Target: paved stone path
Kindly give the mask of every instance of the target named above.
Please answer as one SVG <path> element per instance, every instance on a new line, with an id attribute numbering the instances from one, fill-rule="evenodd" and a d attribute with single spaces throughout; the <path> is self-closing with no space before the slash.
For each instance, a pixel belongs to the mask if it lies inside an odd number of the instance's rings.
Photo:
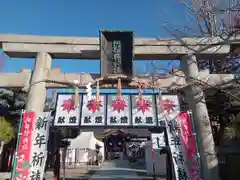
<path id="1" fill-rule="evenodd" d="M 100 168 L 88 179 L 93 180 L 104 180 L 109 179 L 120 180 L 124 179 L 128 180 L 137 179 L 139 180 L 144 179 L 153 179 L 152 177 L 140 176 L 136 172 L 140 170 L 130 168 L 129 163 L 127 160 L 114 160 L 112 161 L 104 162 Z"/>
<path id="2" fill-rule="evenodd" d="M 94 172 L 96 168 L 97 169 L 100 167 L 94 166 L 84 166 L 82 167 L 71 169 L 66 169 L 65 173 L 65 177 L 63 173 L 63 169 L 61 169 L 60 177 L 62 177 L 59 179 L 64 180 L 85 180 L 90 178 L 90 176 L 89 172 L 92 171 Z M 53 172 L 47 172 L 46 176 L 46 180 L 53 180 Z"/>
<path id="3" fill-rule="evenodd" d="M 112 161 L 107 161 L 103 163 L 100 167 L 83 167 L 76 169 L 67 169 L 65 178 L 63 178 L 63 174 L 61 173 L 62 180 L 106 180 L 110 179 L 119 180 L 125 179 L 126 180 L 132 180 L 136 179 L 141 180 L 148 180 L 153 179 L 153 177 L 149 177 L 143 174 L 146 174 L 146 171 L 144 165 L 138 165 L 140 166 L 135 168 L 133 167 L 131 168 L 129 164 L 128 160 L 114 160 Z M 53 180 L 53 174 L 52 172 L 48 172 L 46 176 L 46 180 Z M 88 172 L 89 170 L 94 172 L 95 173 L 91 176 Z M 156 180 L 165 180 L 165 178 L 156 178 Z M 7 173 L 8 176 L 11 173 Z M 4 180 L 7 178 L 3 178 Z M 2 173 L 1 176 L 3 175 Z"/>

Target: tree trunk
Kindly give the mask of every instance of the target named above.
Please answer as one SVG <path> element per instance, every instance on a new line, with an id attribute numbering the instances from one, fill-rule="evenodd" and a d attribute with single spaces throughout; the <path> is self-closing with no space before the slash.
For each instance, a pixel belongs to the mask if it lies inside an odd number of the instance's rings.
<path id="1" fill-rule="evenodd" d="M 203 91 L 200 87 L 193 85 L 185 87 L 185 91 L 186 99 L 187 99 L 189 107 L 192 111 L 193 115 L 193 122 L 197 133 L 199 149 L 201 162 L 201 173 L 204 180 L 219 180 L 218 165 L 218 160 L 216 154 L 213 135 L 212 132 L 211 125 L 210 121 Z M 181 61 L 185 75 L 197 79 L 198 77 L 198 73 L 199 73 L 195 56 L 188 55 L 184 57 Z M 187 83 L 192 83 L 190 79 L 186 79 Z"/>
<path id="2" fill-rule="evenodd" d="M 3 152 L 3 150 L 5 142 L 4 141 L 0 141 L 0 172 L 2 168 L 2 166 Z"/>

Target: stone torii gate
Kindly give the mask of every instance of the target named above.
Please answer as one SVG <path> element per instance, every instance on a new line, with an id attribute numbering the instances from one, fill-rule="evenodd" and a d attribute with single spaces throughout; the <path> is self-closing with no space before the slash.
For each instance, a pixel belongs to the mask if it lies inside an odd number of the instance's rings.
<path id="1" fill-rule="evenodd" d="M 149 78 L 139 77 L 133 77 L 130 82 L 131 86 L 136 87 L 140 83 L 148 87 L 168 90 L 175 89 L 182 89 L 185 93 L 189 105 L 192 110 L 195 121 L 197 131 L 202 147 L 208 145 L 209 149 L 200 149 L 201 158 L 201 162 L 205 164 L 203 167 L 204 177 L 205 180 L 216 180 L 211 178 L 211 174 L 216 174 L 217 170 L 215 167 L 217 163 L 211 131 L 207 110 L 202 89 L 229 83 L 236 78 L 234 74 L 210 74 L 207 70 L 199 72 L 197 65 L 197 59 L 207 59 L 213 56 L 217 58 L 222 58 L 229 54 L 232 46 L 238 43 L 240 38 L 236 37 L 225 41 L 218 37 L 211 38 L 184 38 L 180 40 L 168 38 L 163 39 L 159 38 L 134 38 L 134 54 L 136 60 L 162 60 L 181 59 L 182 71 L 177 71 L 172 75 L 163 79 L 155 79 L 153 83 Z M 101 75 L 84 73 L 80 74 L 70 73 L 64 73 L 57 69 L 51 69 L 52 58 L 65 59 L 63 58 L 82 59 L 96 59 L 100 59 L 100 55 L 99 38 L 63 37 L 47 36 L 14 35 L 10 34 L 0 34 L 0 47 L 9 57 L 26 58 L 36 58 L 34 68 L 34 72 L 28 69 L 24 69 L 16 73 L 1 73 L 0 78 L 0 88 L 22 88 L 28 92 L 28 100 L 26 110 L 35 112 L 36 116 L 40 116 L 43 110 L 45 102 L 47 88 L 65 88 L 71 86 L 83 87 L 89 82 L 94 82 Z M 203 87 L 195 86 L 196 83 L 203 85 Z"/>

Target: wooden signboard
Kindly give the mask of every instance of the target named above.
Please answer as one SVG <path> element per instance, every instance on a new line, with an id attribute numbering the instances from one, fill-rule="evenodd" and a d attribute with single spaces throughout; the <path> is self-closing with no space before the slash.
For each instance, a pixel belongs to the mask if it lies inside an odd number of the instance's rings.
<path id="1" fill-rule="evenodd" d="M 132 75 L 133 71 L 133 34 L 135 34 L 131 31 L 100 31 L 100 40 L 101 62 L 101 76 L 105 76 L 111 74 L 119 74 Z"/>

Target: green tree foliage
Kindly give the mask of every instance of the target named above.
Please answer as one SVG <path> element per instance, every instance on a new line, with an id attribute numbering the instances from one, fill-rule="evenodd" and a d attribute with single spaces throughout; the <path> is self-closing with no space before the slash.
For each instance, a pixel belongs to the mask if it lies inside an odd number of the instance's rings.
<path id="1" fill-rule="evenodd" d="M 3 117 L 0 117 L 0 141 L 7 142 L 9 142 L 14 136 L 14 130 L 11 123 Z"/>
<path id="2" fill-rule="evenodd" d="M 16 89 L 9 90 L 1 89 L 0 92 L 0 116 L 1 116 L 8 120 L 16 129 L 18 126 L 19 120 L 22 109 L 26 108 L 25 107 L 25 103 L 27 98 L 26 93 Z"/>

